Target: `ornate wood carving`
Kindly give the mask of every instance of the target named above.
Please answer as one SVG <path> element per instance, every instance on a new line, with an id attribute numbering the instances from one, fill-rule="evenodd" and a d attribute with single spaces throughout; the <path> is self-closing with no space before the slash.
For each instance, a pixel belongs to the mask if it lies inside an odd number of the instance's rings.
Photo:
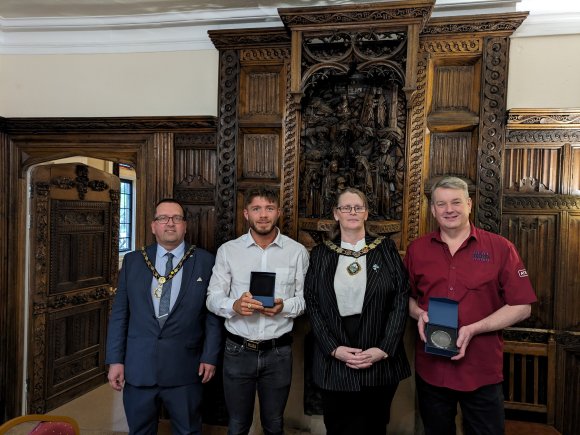
<path id="1" fill-rule="evenodd" d="M 532 129 L 528 130 L 512 130 L 510 125 L 510 128 L 507 138 L 508 142 L 513 143 L 558 143 L 573 142 L 577 143 L 580 142 L 580 129 L 563 129 L 541 130 Z"/>
<path id="2" fill-rule="evenodd" d="M 552 109 L 549 113 L 542 109 L 513 109 L 509 111 L 508 121 L 509 127 L 513 130 L 521 128 L 529 129 L 534 127 L 542 129 L 546 129 L 551 127 L 560 128 L 570 127 L 575 128 L 574 124 L 580 124 L 580 110 Z"/>
<path id="3" fill-rule="evenodd" d="M 216 233 L 216 243 L 218 247 L 235 236 L 236 162 L 236 149 L 238 133 L 237 107 L 238 97 L 239 63 L 238 53 L 234 50 L 227 50 L 220 53 L 220 70 L 219 119 L 219 125 L 217 137 L 218 169 L 219 178 L 217 182 L 218 202 L 216 206 L 218 225 Z"/>
<path id="4" fill-rule="evenodd" d="M 478 165 L 478 192 L 476 216 L 476 221 L 482 228 L 499 234 L 501 215 L 501 155 L 503 151 L 505 139 L 505 106 L 507 86 L 507 61 L 508 41 L 507 37 L 491 37 L 484 40 L 483 105 L 481 116 L 479 160 Z"/>
<path id="5" fill-rule="evenodd" d="M 505 195 L 503 198 L 503 204 L 504 208 L 518 209 L 543 210 L 580 210 L 580 196 L 562 195 L 548 195 L 550 196 L 540 195 L 535 196 L 527 195 Z"/>
<path id="6" fill-rule="evenodd" d="M 279 9 L 279 13 L 284 25 L 288 27 L 301 26 L 317 28 L 330 25 L 335 27 L 356 24 L 381 23 L 387 21 L 397 21 L 401 23 L 418 20 L 424 26 L 430 16 L 434 1 L 408 1 L 404 6 L 395 4 L 383 3 L 347 5 L 335 8 L 322 7 L 302 8 L 291 8 Z"/>
<path id="7" fill-rule="evenodd" d="M 431 18 L 422 31 L 422 35 L 442 35 L 457 34 L 482 33 L 492 32 L 497 34 L 506 33 L 511 34 L 519 27 L 528 15 L 527 11 L 522 13 L 511 13 L 498 15 L 494 14 L 489 15 L 485 14 L 468 17 L 464 16 L 451 17 Z"/>
<path id="8" fill-rule="evenodd" d="M 283 120 L 283 136 L 284 144 L 282 164 L 282 181 L 283 183 L 280 200 L 282 208 L 281 231 L 285 234 L 295 237 L 298 231 L 297 226 L 297 203 L 296 199 L 298 194 L 297 188 L 300 135 L 299 134 L 300 106 L 291 93 L 291 63 L 289 57 L 289 52 L 288 54 L 285 58 L 286 76 L 285 89 L 286 91 L 285 112 Z"/>
<path id="9" fill-rule="evenodd" d="M 195 117 L 120 117 L 102 118 L 33 118 L 9 119 L 5 121 L 4 131 L 9 134 L 40 133 L 60 133 L 99 132 L 105 131 L 109 133 L 128 132 L 140 133 L 145 132 L 172 131 L 182 131 L 202 129 L 215 129 L 215 117 Z"/>
<path id="10" fill-rule="evenodd" d="M 562 148 L 543 148 L 515 147 L 506 147 L 504 162 L 504 188 L 506 192 L 537 193 L 560 193 Z"/>
<path id="11" fill-rule="evenodd" d="M 280 59 L 286 59 L 290 57 L 290 52 L 288 48 L 280 47 L 259 47 L 261 48 L 244 49 L 240 50 L 240 62 L 244 63 L 257 62 L 261 64 L 269 63 L 269 60 L 279 64 Z M 289 44 L 289 38 L 288 41 Z"/>
<path id="12" fill-rule="evenodd" d="M 274 28 L 243 29 L 233 30 L 211 30 L 207 33 L 215 47 L 220 51 L 235 50 L 247 48 L 254 49 L 258 46 L 262 47 L 267 45 L 268 49 L 275 47 L 280 47 L 287 48 L 290 44 L 290 36 L 286 29 L 278 27 Z"/>
<path id="13" fill-rule="evenodd" d="M 417 89 L 414 94 L 410 111 L 410 137 L 407 143 L 407 169 L 406 173 L 407 179 L 405 195 L 407 199 L 407 205 L 403 219 L 403 229 L 406 225 L 406 239 L 400 249 L 405 249 L 408 243 L 418 237 L 420 233 L 421 217 L 421 208 L 423 200 L 423 167 L 425 148 L 426 106 L 426 90 L 427 73 L 429 58 L 428 52 L 422 51 L 419 56 L 417 71 Z"/>

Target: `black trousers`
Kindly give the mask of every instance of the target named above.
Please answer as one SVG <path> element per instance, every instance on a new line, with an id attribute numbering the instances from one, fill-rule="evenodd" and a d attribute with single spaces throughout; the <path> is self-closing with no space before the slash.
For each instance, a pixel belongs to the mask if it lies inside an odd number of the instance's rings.
<path id="1" fill-rule="evenodd" d="M 384 386 L 364 387 L 361 391 L 353 392 L 346 392 L 322 390 L 324 421 L 328 435 L 385 435 L 390 418 L 390 409 L 398 384 Z"/>
<path id="2" fill-rule="evenodd" d="M 451 435 L 456 433 L 455 419 L 457 412 L 457 403 L 461 408 L 463 419 L 463 434 L 468 435 L 503 435 L 505 417 L 503 392 L 501 383 L 481 387 L 475 391 L 465 392 L 434 386 L 427 383 L 416 374 L 416 385 L 420 412 L 425 430 L 425 435 Z"/>

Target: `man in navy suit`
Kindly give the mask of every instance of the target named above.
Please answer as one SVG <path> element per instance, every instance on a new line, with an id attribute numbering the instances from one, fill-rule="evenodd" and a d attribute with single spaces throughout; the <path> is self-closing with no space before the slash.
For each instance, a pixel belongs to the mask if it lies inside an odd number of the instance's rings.
<path id="1" fill-rule="evenodd" d="M 164 198 L 157 205 L 151 228 L 158 243 L 126 255 L 121 269 L 108 330 L 106 363 L 110 365 L 108 379 L 113 389 L 123 392 L 124 407 L 131 434 L 157 434 L 159 408 L 162 403 L 169 412 L 173 434 L 201 434 L 201 419 L 200 408 L 203 384 L 213 378 L 222 342 L 222 325 L 218 317 L 206 310 L 206 292 L 215 258 L 208 252 L 185 243 L 186 226 L 184 209 L 178 201 Z"/>

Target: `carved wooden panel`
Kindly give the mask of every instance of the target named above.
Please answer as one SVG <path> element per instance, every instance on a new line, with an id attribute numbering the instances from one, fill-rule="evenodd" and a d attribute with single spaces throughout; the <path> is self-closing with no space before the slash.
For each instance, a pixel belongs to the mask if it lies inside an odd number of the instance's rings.
<path id="1" fill-rule="evenodd" d="M 540 146 L 529 145 L 527 146 L 510 146 L 506 148 L 504 160 L 504 191 L 507 193 L 511 192 L 532 193 L 562 193 L 560 189 L 562 178 L 562 146 Z"/>
<path id="2" fill-rule="evenodd" d="M 284 64 L 269 66 L 249 66 L 243 65 L 240 76 L 240 100 L 239 113 L 240 119 L 250 119 L 254 121 L 259 120 L 275 122 L 280 122 L 282 118 L 285 92 L 283 76 Z"/>
<path id="3" fill-rule="evenodd" d="M 102 370 L 105 355 L 103 339 L 105 335 L 108 313 L 108 304 L 105 300 L 52 312 L 47 319 L 47 359 L 48 363 L 46 372 L 47 388 L 46 393 L 47 397 L 46 408 L 53 409 L 67 402 L 84 389 L 78 385 L 80 380 L 93 386 L 101 385 L 102 381 Z"/>
<path id="4" fill-rule="evenodd" d="M 445 111 L 463 111 L 477 113 L 479 108 L 480 63 L 466 62 L 462 60 L 460 65 L 449 65 L 448 62 L 458 63 L 458 60 L 452 58 L 434 67 L 432 112 Z"/>
<path id="5" fill-rule="evenodd" d="M 451 132 L 447 133 L 431 133 L 431 141 L 429 165 L 429 172 L 432 178 L 435 177 L 450 174 L 473 180 L 475 177 L 475 172 L 477 157 L 477 146 L 475 142 L 473 133 L 469 132 Z"/>
<path id="6" fill-rule="evenodd" d="M 239 172 L 241 180 L 253 179 L 268 180 L 276 182 L 280 182 L 280 165 L 281 159 L 280 140 L 280 136 L 279 132 L 273 131 L 270 133 L 263 129 L 259 130 L 255 129 L 242 129 L 240 136 L 240 140 L 238 156 L 238 160 L 240 165 Z"/>
<path id="7" fill-rule="evenodd" d="M 502 218 L 502 235 L 514 243 L 528 271 L 532 285 L 538 298 L 538 302 L 532 306 L 532 316 L 524 322 L 526 326 L 549 329 L 553 327 L 553 318 L 555 291 L 557 287 L 557 279 L 558 261 L 557 250 L 558 217 L 556 213 L 524 214 L 504 210 Z"/>
<path id="8" fill-rule="evenodd" d="M 574 195 L 580 195 L 580 144 L 574 144 L 571 148 L 570 170 L 569 185 L 570 185 L 569 194 Z"/>
<path id="9" fill-rule="evenodd" d="M 211 131 L 206 132 L 202 131 L 198 133 L 175 133 L 174 138 L 174 191 L 173 196 L 184 204 L 187 222 L 186 241 L 197 246 L 204 248 L 212 252 L 216 251 L 216 209 L 217 197 L 216 193 L 218 180 L 218 161 L 215 132 Z"/>
<path id="10" fill-rule="evenodd" d="M 50 252 L 51 258 L 60 260 L 50 262 L 50 281 L 49 294 L 61 293 L 89 286 L 105 284 L 109 282 L 110 258 L 111 209 L 108 203 L 63 201 L 54 200 L 50 203 L 52 208 L 50 215 L 51 241 Z"/>
<path id="11" fill-rule="evenodd" d="M 568 238 L 563 241 L 565 248 L 562 253 L 562 261 L 564 278 L 562 284 L 561 292 L 558 293 L 560 312 L 558 318 L 557 327 L 565 330 L 574 331 L 580 331 L 580 319 L 579 315 L 580 311 L 580 211 L 569 213 L 567 232 L 562 235 Z"/>

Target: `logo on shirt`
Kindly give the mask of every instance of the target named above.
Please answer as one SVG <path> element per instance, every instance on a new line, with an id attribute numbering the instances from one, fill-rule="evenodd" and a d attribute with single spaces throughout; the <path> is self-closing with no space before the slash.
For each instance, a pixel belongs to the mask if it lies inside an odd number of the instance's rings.
<path id="1" fill-rule="evenodd" d="M 527 270 L 525 269 L 520 269 L 519 271 L 518 269 L 518 274 L 520 278 L 527 277 L 528 275 Z"/>
<path id="2" fill-rule="evenodd" d="M 485 262 L 489 262 L 490 260 L 490 256 L 488 252 L 480 251 L 474 251 L 473 254 L 473 260 L 476 261 Z"/>

